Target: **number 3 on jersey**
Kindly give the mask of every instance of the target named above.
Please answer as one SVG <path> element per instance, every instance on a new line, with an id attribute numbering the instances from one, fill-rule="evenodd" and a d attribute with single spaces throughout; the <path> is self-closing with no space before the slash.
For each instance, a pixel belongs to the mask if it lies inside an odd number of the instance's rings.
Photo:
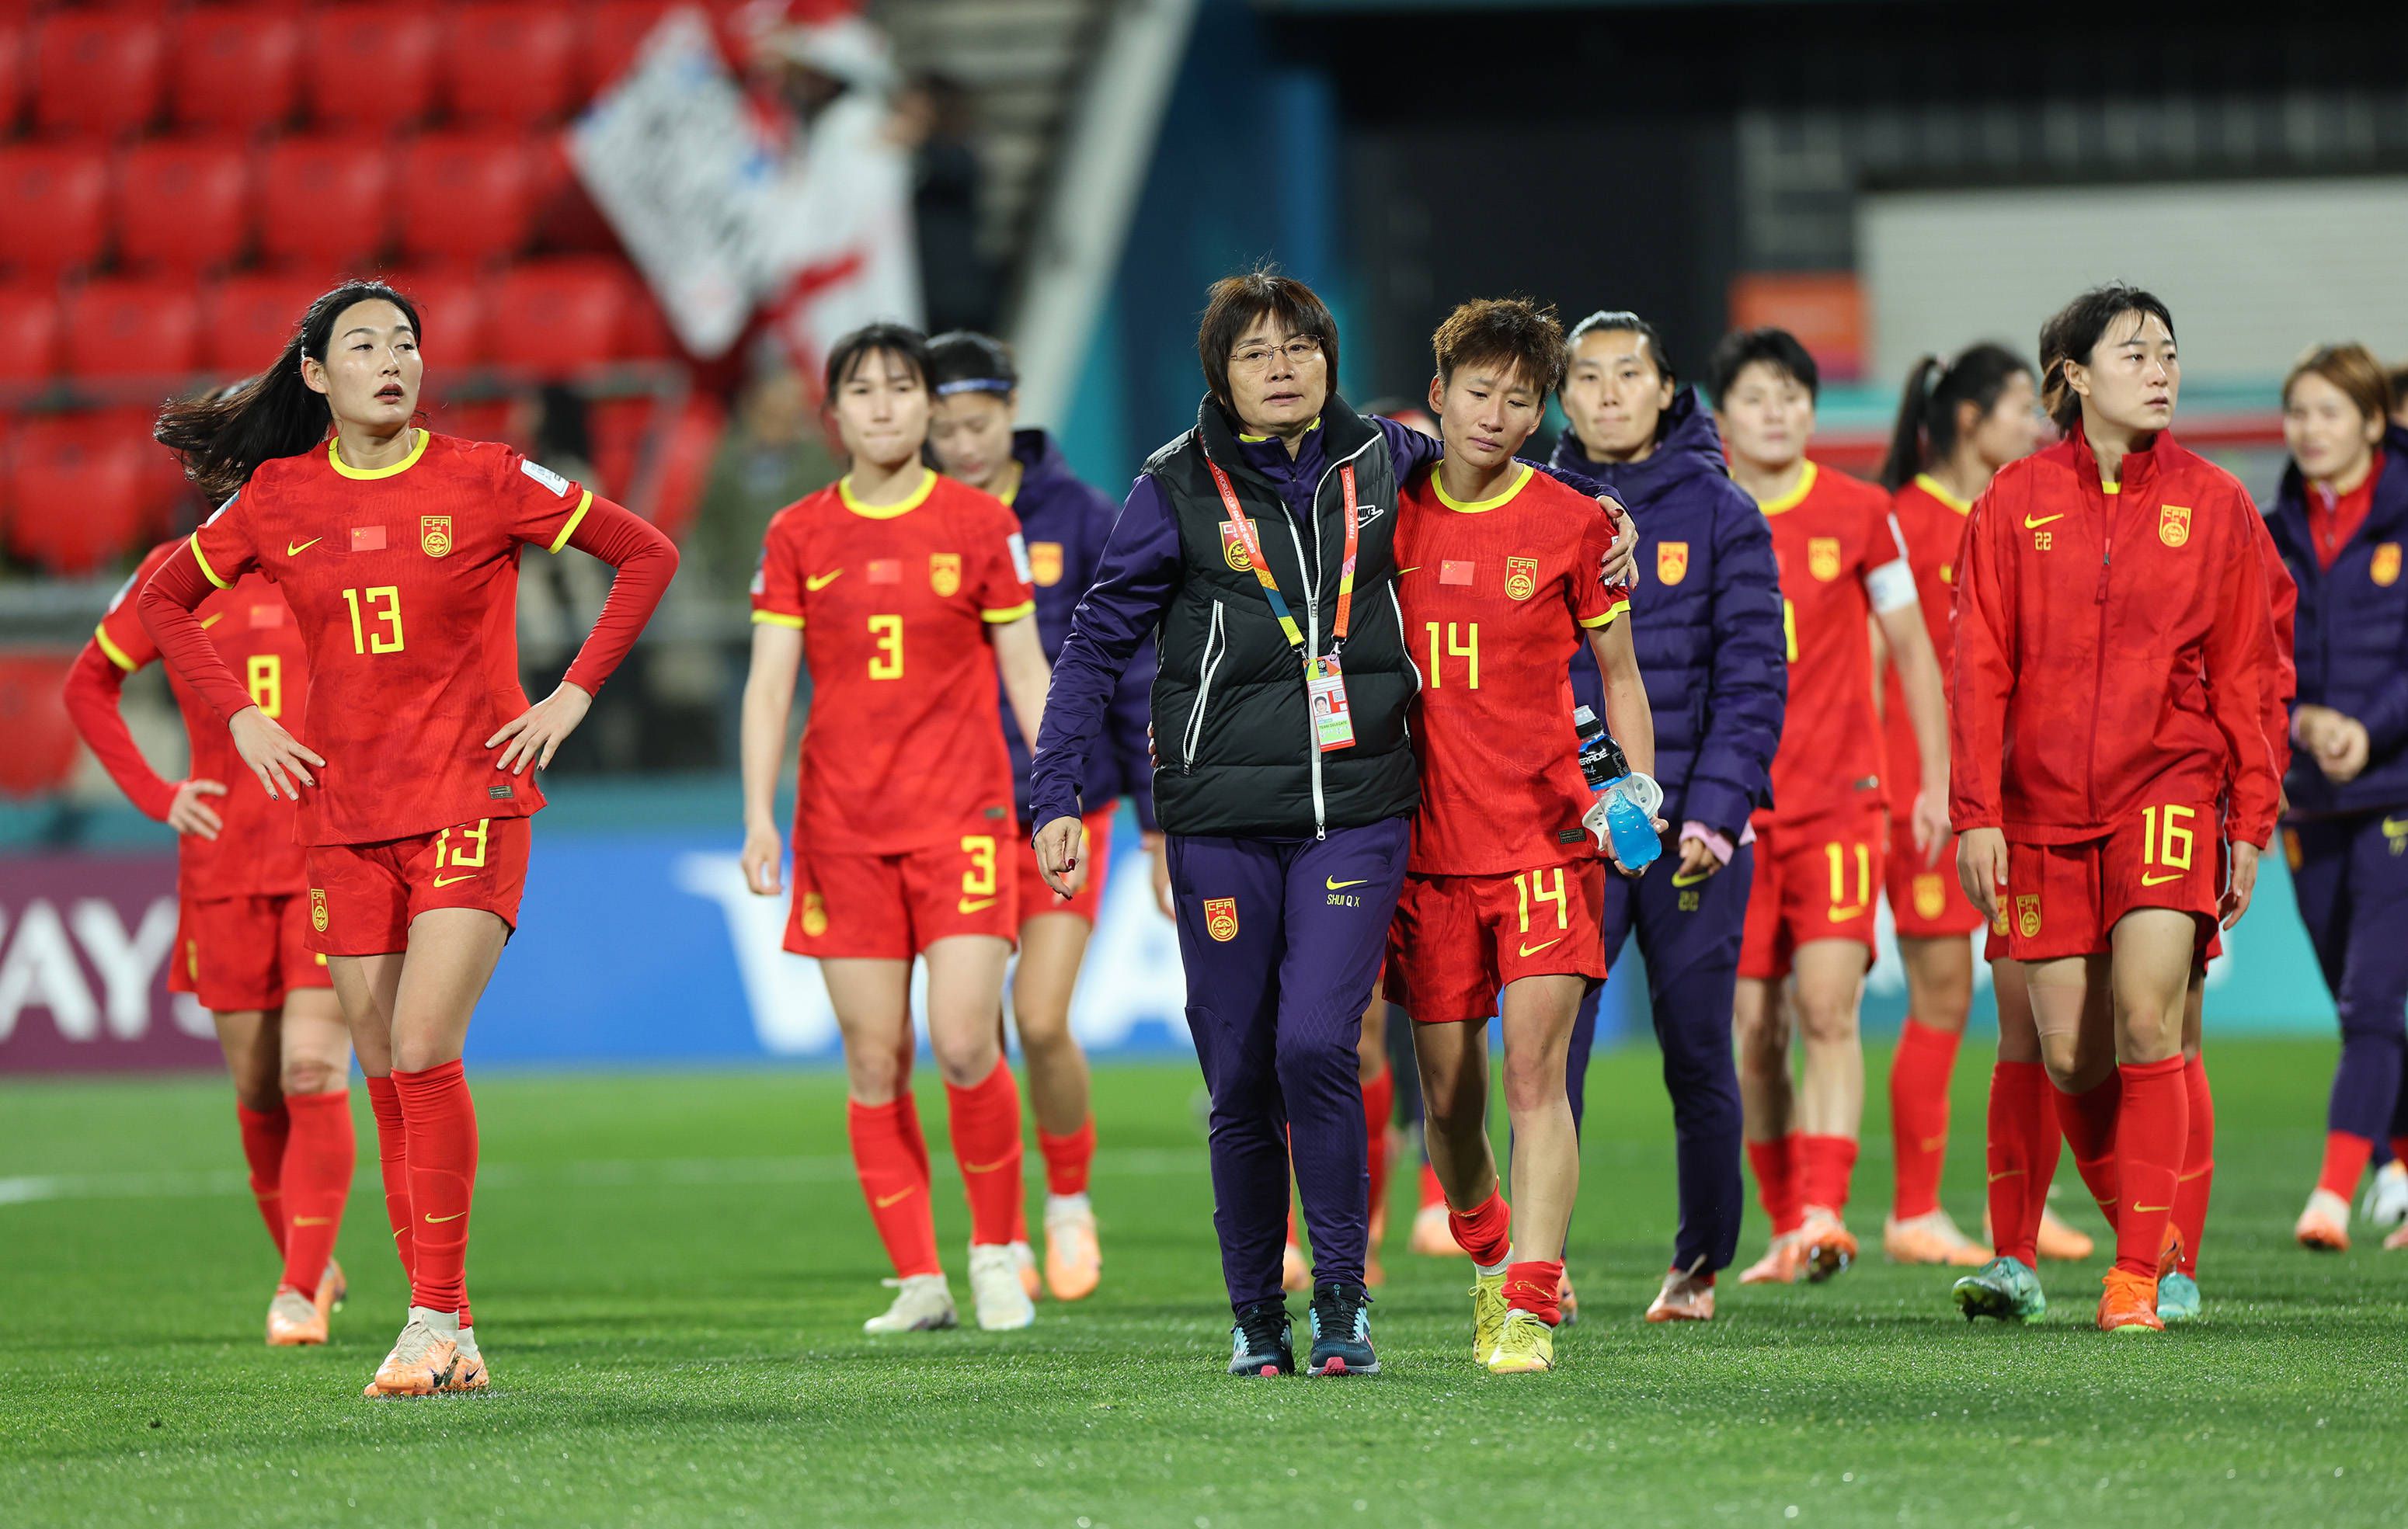
<path id="1" fill-rule="evenodd" d="M 960 848 L 970 858 L 962 879 L 962 894 L 957 903 L 957 911 L 966 914 L 981 911 L 992 905 L 997 893 L 997 842 L 993 836 L 965 836 L 960 840 Z"/>
<path id="2" fill-rule="evenodd" d="M 903 620 L 899 615 L 871 615 L 867 620 L 867 629 L 876 643 L 876 650 L 868 660 L 868 677 L 874 680 L 898 679 L 904 672 Z"/>

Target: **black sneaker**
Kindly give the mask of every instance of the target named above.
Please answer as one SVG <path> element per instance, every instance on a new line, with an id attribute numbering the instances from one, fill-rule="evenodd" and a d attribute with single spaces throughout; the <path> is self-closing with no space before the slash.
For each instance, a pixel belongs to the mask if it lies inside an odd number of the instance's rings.
<path id="1" fill-rule="evenodd" d="M 1232 1375 L 1271 1377 L 1293 1374 L 1296 1369 L 1291 1333 L 1292 1323 L 1282 1300 L 1257 1301 L 1237 1309 L 1232 1330 L 1232 1352 L 1227 1372 Z"/>
<path id="2" fill-rule="evenodd" d="M 1368 1307 L 1372 1301 L 1362 1285 L 1326 1280 L 1317 1287 L 1309 1313 L 1313 1337 L 1307 1368 L 1308 1377 L 1377 1374 L 1380 1367 L 1369 1336 Z"/>

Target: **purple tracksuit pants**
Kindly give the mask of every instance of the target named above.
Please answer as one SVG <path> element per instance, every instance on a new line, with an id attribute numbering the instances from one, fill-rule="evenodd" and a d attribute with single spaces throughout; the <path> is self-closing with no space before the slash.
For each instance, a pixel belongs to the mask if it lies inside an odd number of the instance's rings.
<path id="1" fill-rule="evenodd" d="M 1232 1308 L 1280 1296 L 1292 1148 L 1296 1185 L 1319 1280 L 1361 1284 L 1368 1241 L 1369 1179 L 1357 1044 L 1407 865 L 1412 820 L 1400 817 L 1302 840 L 1168 836 L 1168 856 L 1189 1003 L 1186 1015 L 1211 1098 L 1210 1155 L 1215 1199 L 1214 1223 Z"/>
<path id="2" fill-rule="evenodd" d="M 2376 1140 L 2408 1135 L 2408 1099 L 2402 1099 L 2403 1050 L 2408 1045 L 2408 810 L 2365 812 L 2300 822 L 2285 830 L 2299 850 L 2292 879 L 2299 909 L 2337 1009 L 2343 1043 L 2329 1105 L 2328 1129 Z"/>

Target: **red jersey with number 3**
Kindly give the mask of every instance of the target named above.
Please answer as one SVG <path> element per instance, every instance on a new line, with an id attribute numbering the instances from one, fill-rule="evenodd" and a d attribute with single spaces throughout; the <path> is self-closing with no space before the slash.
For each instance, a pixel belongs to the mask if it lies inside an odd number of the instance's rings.
<path id="1" fill-rule="evenodd" d="M 1898 490 L 1891 501 L 1891 515 L 1903 543 L 1925 622 L 1939 664 L 1944 691 L 1953 675 L 1951 619 L 1956 560 L 1971 504 L 1956 497 L 1931 474 L 1920 474 Z M 1902 820 L 1912 811 L 1920 779 L 1920 753 L 1905 706 L 1895 663 L 1884 666 L 1883 724 L 1885 736 L 1887 797 L 1892 815 Z"/>
<path id="2" fill-rule="evenodd" d="M 1808 461 L 1790 493 L 1760 505 L 1770 522 L 1784 599 L 1788 685 L 1784 722 L 1771 769 L 1772 807 L 1755 815 L 1756 824 L 1801 822 L 1882 802 L 1885 752 L 1875 705 L 1870 624 L 1874 607 L 1870 582 L 1905 556 L 1890 517 L 1888 496 L 1878 487 Z"/>
<path id="3" fill-rule="evenodd" d="M 1593 858 L 1594 842 L 1579 823 L 1593 800 L 1580 771 L 1569 663 L 1590 631 L 1606 626 L 1628 609 L 1628 591 L 1602 582 L 1602 562 L 1614 537 L 1612 521 L 1596 501 L 1519 464 L 1511 488 L 1490 500 L 1469 503 L 1449 499 L 1434 468 L 1400 493 L 1395 542 L 1403 634 L 1423 677 L 1413 728 L 1423 786 L 1408 869 L 1422 876 L 1493 875 Z"/>
<path id="4" fill-rule="evenodd" d="M 303 852 L 295 834 L 295 804 L 267 795 L 237 754 L 226 725 L 170 665 L 167 675 L 191 744 L 187 779 L 215 780 L 229 788 L 224 795 L 205 798 L 223 825 L 214 840 L 196 835 L 179 835 L 179 896 L 185 901 L 294 894 L 307 886 Z M 243 683 L 264 714 L 293 727 L 308 690 L 308 668 L 299 629 L 280 592 L 255 572 L 213 593 L 194 611 L 220 655 Z M 182 542 L 179 537 L 154 548 L 117 593 L 94 631 L 94 641 L 112 664 L 130 675 L 159 658 L 158 650 L 139 618 L 135 595 Z"/>
<path id="5" fill-rule="evenodd" d="M 799 629 L 811 684 L 810 710 L 799 764 L 795 836 L 817 851 L 882 855 L 901 853 L 952 841 L 969 825 L 1006 836 L 1015 834 L 1012 773 L 996 701 L 997 679 L 988 628 L 1033 614 L 1034 591 L 1016 517 L 997 498 L 930 471 L 917 492 L 896 506 L 862 506 L 843 479 L 781 510 L 771 520 L 752 595 L 754 622 Z"/>
<path id="6" fill-rule="evenodd" d="M 535 772 L 498 773 L 485 740 L 528 706 L 517 675 L 515 588 L 521 546 L 562 549 L 594 496 L 507 447 L 422 432 L 410 455 L 389 468 L 361 470 L 343 464 L 336 442 L 300 456 L 272 459 L 191 538 L 203 573 L 222 590 L 256 568 L 282 591 L 298 622 L 313 679 L 304 717 L 283 724 L 327 763 L 302 794 L 302 841 L 315 845 L 381 842 L 484 819 L 530 816 L 545 804 Z"/>

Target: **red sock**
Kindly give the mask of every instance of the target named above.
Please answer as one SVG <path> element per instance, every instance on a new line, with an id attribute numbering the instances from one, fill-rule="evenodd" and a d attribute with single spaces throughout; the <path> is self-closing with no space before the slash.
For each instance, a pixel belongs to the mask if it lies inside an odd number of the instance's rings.
<path id="1" fill-rule="evenodd" d="M 925 1159 L 915 1159 L 906 1123 L 916 1124 L 908 1093 L 883 1106 L 870 1106 L 848 1100 L 849 1136 L 856 1170 L 873 1222 L 898 1278 L 942 1273 L 937 1254 Z"/>
<path id="2" fill-rule="evenodd" d="M 1395 1075 L 1393 1067 L 1383 1067 L 1378 1076 L 1362 1085 L 1366 1121 L 1369 1178 L 1369 1206 L 1375 1219 L 1383 1204 L 1388 1180 L 1388 1123 L 1394 1106 Z"/>
<path id="3" fill-rule="evenodd" d="M 280 1103 L 273 1111 L 256 1111 L 237 1103 L 236 1111 L 243 1152 L 248 1165 L 250 1188 L 280 1259 L 287 1246 L 287 1213 L 281 1199 L 280 1179 L 291 1127 L 288 1107 Z"/>
<path id="4" fill-rule="evenodd" d="M 1045 1163 L 1048 1193 L 1058 1197 L 1086 1193 L 1096 1143 L 1094 1119 L 1091 1114 L 1073 1133 L 1061 1136 L 1050 1136 L 1039 1127 L 1037 1139 Z"/>
<path id="5" fill-rule="evenodd" d="M 458 1312 L 466 1304 L 465 1265 L 478 1154 L 477 1121 L 462 1062 L 457 1060 L 416 1072 L 394 1069 L 391 1078 L 400 1099 L 406 1130 L 413 1244 L 412 1305 L 438 1312 Z"/>
<path id="6" fill-rule="evenodd" d="M 2065 1139 L 2071 1150 L 2078 1171 L 2112 1231 L 2117 1226 L 2119 1188 L 2116 1155 L 2116 1132 L 2123 1090 L 2122 1075 L 2111 1072 L 2101 1083 L 2080 1094 L 2070 1093 L 2053 1085 L 2057 1116 Z"/>
<path id="7" fill-rule="evenodd" d="M 2316 1186 L 2347 1201 L 2353 1194 L 2372 1155 L 2372 1139 L 2344 1132 L 2329 1132 L 2326 1138 L 2323 1164 Z"/>
<path id="8" fill-rule="evenodd" d="M 1503 1260 L 1510 1250 L 1510 1208 L 1500 1191 L 1493 1193 L 1484 1202 L 1467 1212 L 1449 1211 L 1449 1226 L 1458 1245 L 1481 1266 L 1492 1266 Z"/>
<path id="9" fill-rule="evenodd" d="M 2179 1055 L 2153 1064 L 2119 1065 L 2123 1092 L 2114 1134 L 2114 1163 L 2122 1212 L 2116 1222 L 2116 1268 L 2155 1279 L 2157 1275 L 2187 1140 L 2187 1093 L 2183 1076 L 2184 1059 Z"/>
<path id="10" fill-rule="evenodd" d="M 356 1146 L 347 1089 L 325 1093 L 287 1096 L 292 1130 L 283 1165 L 282 1200 L 290 1214 L 283 1285 L 312 1297 L 332 1256 L 356 1163 Z"/>
<path id="11" fill-rule="evenodd" d="M 1011 1242 L 1015 1222 L 1025 1208 L 1020 1095 L 1007 1059 L 1000 1059 L 984 1080 L 967 1089 L 946 1084 L 953 1154 L 962 1171 L 972 1221 L 972 1244 L 994 1245 Z"/>
<path id="12" fill-rule="evenodd" d="M 1798 1230 L 1802 1221 L 1799 1193 L 1798 1135 L 1794 1132 L 1773 1141 L 1746 1140 L 1746 1150 L 1757 1183 L 1760 1200 L 1777 1236 Z"/>
<path id="13" fill-rule="evenodd" d="M 1434 1206 L 1442 1206 L 1444 1202 L 1443 1191 L 1433 1165 L 1426 1160 L 1421 1165 L 1419 1208 L 1426 1209 Z"/>
<path id="14" fill-rule="evenodd" d="M 2048 1107 L 2048 1085 L 2042 1065 L 2000 1060 L 1994 1064 L 1987 1120 L 1988 1203 L 1994 1254 L 2037 1267 L 2036 1241 L 2045 1193 L 2045 1175 L 2054 1165 L 2057 1137 Z M 2038 1196 L 2029 1192 L 2035 1179 L 2044 1186 Z"/>
<path id="15" fill-rule="evenodd" d="M 1888 1083 L 1895 1165 L 1893 1215 L 1901 1222 L 1939 1209 L 1938 1192 L 1942 1175 L 1950 1120 L 1950 1083 L 1961 1036 L 1957 1034 L 1926 1026 L 1910 1017 L 1906 1021 L 1892 1065 Z"/>
<path id="16" fill-rule="evenodd" d="M 2177 1268 L 2186 1276 L 2195 1275 L 2198 1252 L 2210 1200 L 2214 1176 L 2214 1117 L 2213 1100 L 2202 1057 L 2190 1057 L 2184 1069 L 2187 1115 L 2186 1143 L 2179 1179 L 2174 1193 L 2172 1222 L 2182 1240 Z"/>
<path id="17" fill-rule="evenodd" d="M 1510 1308 L 1529 1313 L 1552 1326 L 1558 1325 L 1561 1319 L 1559 1293 L 1564 1263 L 1560 1259 L 1549 1261 L 1515 1261 L 1509 1265 L 1501 1292 Z"/>
<path id="18" fill-rule="evenodd" d="M 366 1080 L 378 1136 L 380 1165 L 385 1207 L 406 1283 L 413 1279 L 414 1240 L 412 1234 L 406 1132 L 398 1093 L 391 1077 L 368 1076 Z"/>
<path id="19" fill-rule="evenodd" d="M 1797 1136 L 1798 1194 L 1801 1206 L 1814 1206 L 1838 1213 L 1843 1210 L 1849 1196 L 1851 1176 L 1858 1152 L 1858 1142 L 1848 1136 L 1800 1134 Z"/>

